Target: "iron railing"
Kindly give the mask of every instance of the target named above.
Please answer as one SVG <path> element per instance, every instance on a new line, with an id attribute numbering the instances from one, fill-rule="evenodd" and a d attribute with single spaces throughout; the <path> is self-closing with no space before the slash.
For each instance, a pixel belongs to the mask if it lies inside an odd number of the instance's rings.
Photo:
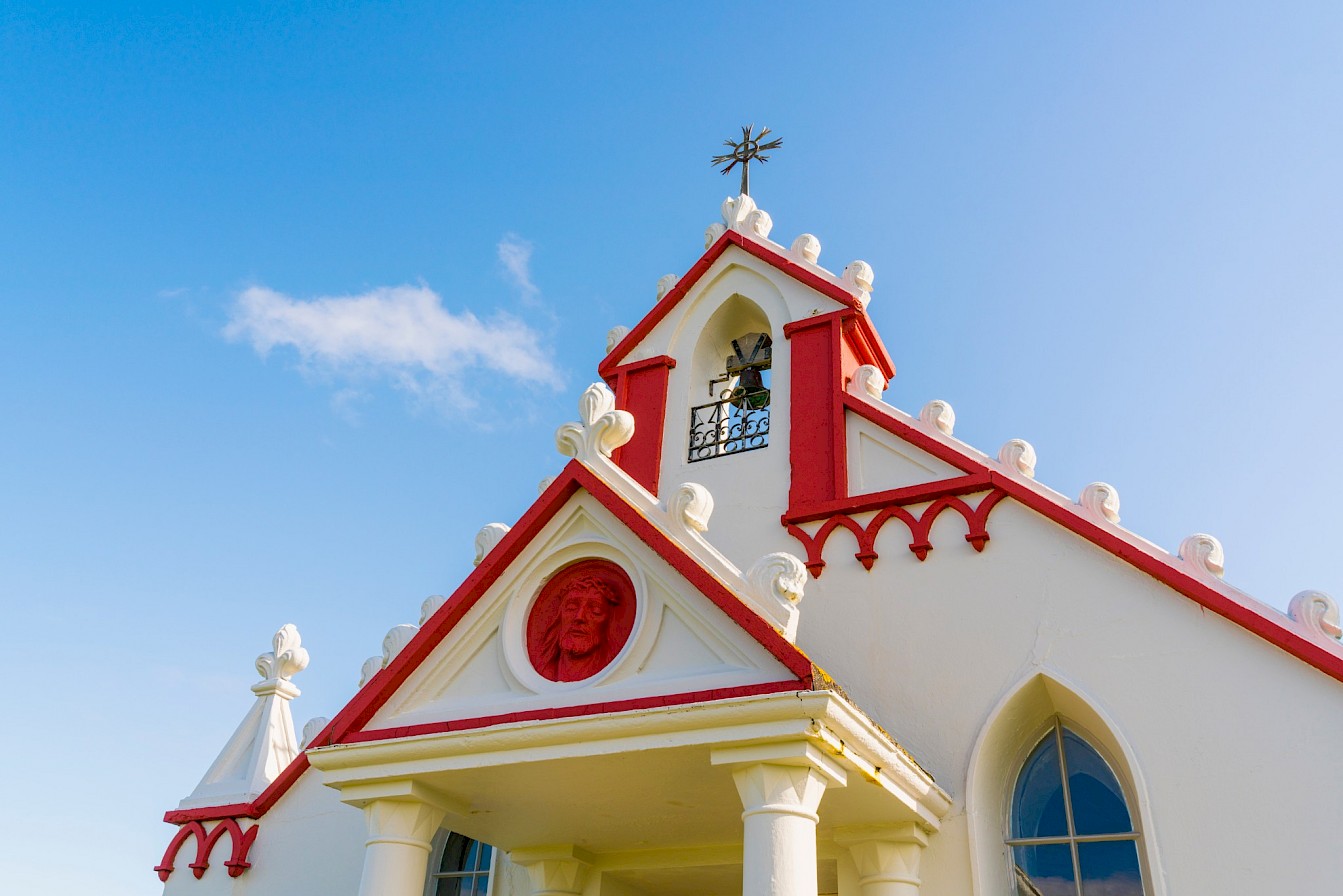
<path id="1" fill-rule="evenodd" d="M 695 462 L 725 455 L 767 447 L 769 432 L 769 407 L 755 408 L 749 406 L 739 407 L 726 399 L 691 408 L 688 462 Z"/>

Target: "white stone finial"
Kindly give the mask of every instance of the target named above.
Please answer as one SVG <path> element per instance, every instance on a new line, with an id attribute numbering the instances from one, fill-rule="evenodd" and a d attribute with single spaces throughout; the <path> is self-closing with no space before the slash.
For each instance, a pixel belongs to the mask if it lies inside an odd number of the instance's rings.
<path id="1" fill-rule="evenodd" d="M 510 530 L 509 526 L 499 523 L 491 523 L 481 528 L 475 537 L 474 543 L 475 551 L 473 564 L 478 567 L 483 561 L 485 557 L 503 538 Z"/>
<path id="2" fill-rule="evenodd" d="M 556 431 L 556 445 L 561 454 L 573 457 L 588 466 L 599 458 L 610 458 L 613 451 L 630 441 L 634 434 L 635 420 L 629 412 L 615 409 L 615 396 L 605 384 L 595 382 L 585 390 L 579 401 L 580 422 L 563 424 Z"/>
<path id="3" fill-rule="evenodd" d="M 870 301 L 874 278 L 874 273 L 870 264 L 860 260 L 855 260 L 846 266 L 842 274 L 842 280 L 859 291 L 857 298 L 861 308 L 865 309 Z"/>
<path id="4" fill-rule="evenodd" d="M 1224 552 L 1220 541 L 1213 536 L 1203 533 L 1197 533 L 1184 538 L 1178 549 L 1178 556 L 1204 573 L 1220 579 L 1224 573 Z"/>
<path id="5" fill-rule="evenodd" d="M 809 233 L 803 233 L 793 241 L 790 250 L 794 256 L 810 264 L 817 264 L 821 250 L 821 243 L 817 237 Z"/>
<path id="6" fill-rule="evenodd" d="M 948 402 L 941 400 L 932 400 L 925 405 L 920 412 L 919 419 L 925 424 L 936 429 L 949 436 L 953 434 L 956 417 L 952 407 Z"/>
<path id="7" fill-rule="evenodd" d="M 435 594 L 428 597 L 422 602 L 418 626 L 423 627 L 428 621 L 446 601 L 446 598 L 442 595 Z"/>
<path id="8" fill-rule="evenodd" d="M 305 669 L 309 662 L 309 654 L 301 645 L 301 638 L 297 629 L 293 624 L 286 624 L 274 634 L 272 641 L 273 650 L 258 656 L 255 663 L 258 673 L 262 675 L 264 680 L 258 687 L 274 680 L 289 681 L 293 675 Z"/>
<path id="9" fill-rule="evenodd" d="M 1115 524 L 1119 523 L 1120 519 L 1119 513 L 1120 501 L 1118 493 L 1114 486 L 1103 482 L 1093 482 L 1083 489 L 1077 503 L 1096 517 Z"/>
<path id="10" fill-rule="evenodd" d="M 294 625 L 286 623 L 272 637 L 272 650 L 257 657 L 256 668 L 264 679 L 250 688 L 258 699 L 192 793 L 179 804 L 182 810 L 249 802 L 259 795 L 299 753 L 289 702 L 301 692 L 289 679 L 308 666 L 309 656 Z"/>
<path id="11" fill-rule="evenodd" d="M 786 552 L 774 552 L 761 557 L 746 573 L 745 577 L 757 599 L 767 605 L 774 604 L 784 621 L 783 634 L 790 642 L 795 638 L 798 618 L 798 605 L 802 598 L 807 576 L 806 567 L 800 559 Z"/>
<path id="12" fill-rule="evenodd" d="M 330 722 L 330 718 L 318 716 L 311 719 L 306 722 L 303 727 L 299 748 L 302 750 L 307 748 L 311 744 L 313 740 Z"/>
<path id="13" fill-rule="evenodd" d="M 606 354 L 609 355 L 631 330 L 627 327 L 623 326 L 616 326 L 607 331 L 606 337 Z"/>
<path id="14" fill-rule="evenodd" d="M 361 667 L 359 683 L 360 688 L 364 687 L 384 666 L 384 659 L 382 655 L 378 655 L 367 658 L 364 662 Z"/>
<path id="15" fill-rule="evenodd" d="M 880 401 L 883 392 L 887 387 L 887 381 L 879 369 L 875 365 L 865 364 L 856 368 L 848 385 L 848 392 L 856 396 Z"/>
<path id="16" fill-rule="evenodd" d="M 401 624 L 395 626 L 388 631 L 383 640 L 383 666 L 389 665 L 419 631 L 419 626 L 408 624 Z"/>
<path id="17" fill-rule="evenodd" d="M 707 250 L 717 242 L 728 229 L 722 224 L 715 222 L 706 229 L 704 236 L 704 248 Z"/>
<path id="18" fill-rule="evenodd" d="M 738 196 L 726 198 L 722 204 L 721 209 L 724 224 L 730 229 L 764 238 L 767 238 L 772 228 L 772 220 L 768 213 L 757 207 L 753 199 L 747 193 Z"/>
<path id="19" fill-rule="evenodd" d="M 687 482 L 678 486 L 666 500 L 666 508 L 672 520 L 689 532 L 700 533 L 707 531 L 714 504 L 713 498 L 708 489 L 701 485 Z"/>
<path id="20" fill-rule="evenodd" d="M 1318 591 L 1308 590 L 1297 593 L 1290 601 L 1288 607 L 1288 616 L 1315 635 L 1322 638 L 1336 640 L 1343 639 L 1343 625 L 1340 625 L 1340 611 L 1338 605 L 1330 595 Z"/>
<path id="21" fill-rule="evenodd" d="M 556 476 L 549 476 L 541 479 L 538 484 L 538 495 L 544 493 L 549 487 L 558 477 Z"/>
<path id="22" fill-rule="evenodd" d="M 664 298 L 669 291 L 675 286 L 679 279 L 677 275 L 669 273 L 660 278 L 657 283 L 657 289 L 656 293 L 658 301 Z"/>
<path id="23" fill-rule="evenodd" d="M 1021 439 L 1011 439 L 1006 442 L 999 451 L 998 458 L 1001 463 L 1010 470 L 1032 480 L 1035 475 L 1035 469 L 1037 458 L 1035 450 L 1031 444 Z"/>

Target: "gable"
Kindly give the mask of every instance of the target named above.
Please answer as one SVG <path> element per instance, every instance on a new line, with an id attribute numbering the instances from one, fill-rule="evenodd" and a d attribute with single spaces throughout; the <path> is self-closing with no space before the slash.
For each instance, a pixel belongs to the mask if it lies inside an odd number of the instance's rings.
<path id="1" fill-rule="evenodd" d="M 795 688 L 798 678 L 589 493 L 579 490 L 555 513 L 458 623 L 439 640 L 365 726 L 366 730 L 397 728 L 716 691 L 735 691 L 779 682 Z M 566 569 L 594 559 L 614 564 L 629 574 L 637 608 L 629 638 L 608 666 L 589 679 L 576 682 L 548 680 L 534 665 L 528 650 L 528 617 L 537 605 L 545 583 Z"/>

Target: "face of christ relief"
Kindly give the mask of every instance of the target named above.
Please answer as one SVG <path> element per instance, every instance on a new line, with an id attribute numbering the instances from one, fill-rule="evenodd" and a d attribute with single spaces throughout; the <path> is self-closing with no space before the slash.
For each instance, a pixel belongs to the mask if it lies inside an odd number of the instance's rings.
<path id="1" fill-rule="evenodd" d="M 596 559 L 579 562 L 561 570 L 544 586 L 534 605 L 527 622 L 527 646 L 530 659 L 538 672 L 552 681 L 577 681 L 592 677 L 607 666 L 628 640 L 634 617 L 634 593 L 628 577 L 616 564 Z"/>

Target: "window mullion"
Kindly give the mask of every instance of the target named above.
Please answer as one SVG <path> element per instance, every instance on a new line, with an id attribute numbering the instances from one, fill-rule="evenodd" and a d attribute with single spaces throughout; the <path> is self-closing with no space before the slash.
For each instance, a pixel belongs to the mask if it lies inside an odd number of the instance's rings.
<path id="1" fill-rule="evenodd" d="M 1077 847 L 1075 827 L 1068 776 L 1068 771 L 1061 724 L 1056 716 L 1054 725 L 1055 741 L 1059 757 L 1059 766 L 1061 774 L 1069 846 L 1074 872 L 1074 883 L 1077 896 L 1082 896 L 1081 883 L 1080 860 Z"/>

